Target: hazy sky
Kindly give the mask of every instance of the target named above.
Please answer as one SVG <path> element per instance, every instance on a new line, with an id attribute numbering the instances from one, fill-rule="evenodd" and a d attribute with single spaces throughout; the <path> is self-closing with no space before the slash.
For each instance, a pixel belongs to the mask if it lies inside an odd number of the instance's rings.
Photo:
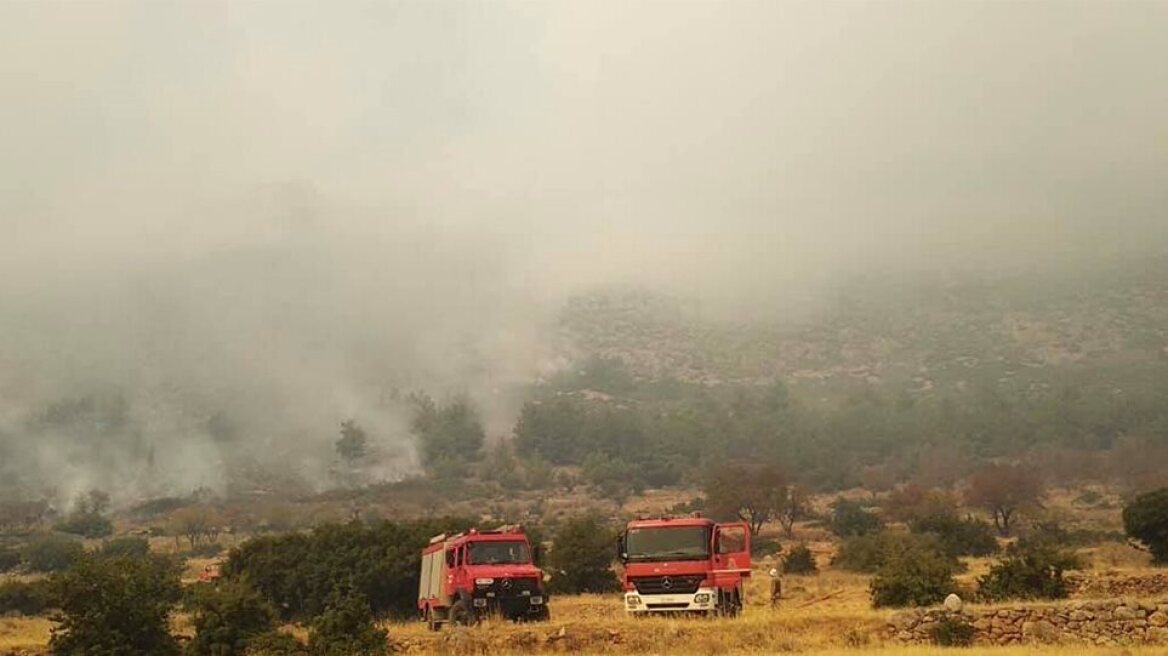
<path id="1" fill-rule="evenodd" d="M 400 417 L 376 402 L 393 385 L 470 391 L 484 400 L 494 433 L 505 430 L 511 407 L 490 402 L 492 390 L 557 365 L 543 330 L 559 299 L 579 288 L 616 282 L 662 286 L 733 307 L 810 291 L 839 275 L 897 267 L 986 266 L 1047 256 L 1081 258 L 1168 242 L 1168 2 L 212 2 L 10 2 L 0 3 L 0 436 L 9 450 L 22 442 L 29 415 L 52 399 L 112 386 L 127 393 L 148 442 L 175 445 L 166 471 L 221 457 L 199 428 L 204 417 L 227 409 L 256 444 L 312 444 L 326 451 L 340 417 L 359 416 L 389 443 L 402 436 Z M 41 466 L 76 461 L 74 487 L 103 479 L 86 464 L 94 444 L 72 435 L 42 442 Z M 186 475 L 180 485 L 222 481 L 214 466 Z"/>

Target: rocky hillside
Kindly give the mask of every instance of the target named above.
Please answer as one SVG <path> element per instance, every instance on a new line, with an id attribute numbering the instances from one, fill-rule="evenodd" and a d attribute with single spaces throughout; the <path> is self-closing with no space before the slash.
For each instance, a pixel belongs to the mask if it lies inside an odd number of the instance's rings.
<path id="1" fill-rule="evenodd" d="M 890 383 L 918 392 L 990 383 L 1028 388 L 1080 375 L 1117 376 L 1117 381 L 1160 376 L 1168 367 L 1168 256 L 1083 269 L 993 273 L 977 275 L 876 277 L 853 281 L 827 294 L 820 307 L 800 320 L 742 323 L 704 316 L 699 305 L 643 291 L 606 292 L 573 298 L 562 315 L 562 332 L 580 351 L 622 360 L 640 375 L 711 383 L 766 381 L 778 378 L 794 384 L 820 386 Z"/>

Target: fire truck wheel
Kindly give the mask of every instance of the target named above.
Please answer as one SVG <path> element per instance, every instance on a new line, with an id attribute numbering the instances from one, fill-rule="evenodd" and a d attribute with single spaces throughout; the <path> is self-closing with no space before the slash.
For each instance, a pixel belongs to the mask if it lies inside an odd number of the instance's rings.
<path id="1" fill-rule="evenodd" d="M 465 600 L 459 600 L 452 605 L 449 611 L 450 620 L 454 625 L 468 626 L 475 622 L 470 608 Z"/>

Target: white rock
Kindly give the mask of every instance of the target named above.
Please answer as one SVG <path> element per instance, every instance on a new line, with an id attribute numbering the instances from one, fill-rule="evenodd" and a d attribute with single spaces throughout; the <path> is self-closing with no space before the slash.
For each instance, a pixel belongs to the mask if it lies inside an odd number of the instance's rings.
<path id="1" fill-rule="evenodd" d="M 962 609 L 963 603 L 960 597 L 956 593 L 951 593 L 944 600 L 943 604 L 946 609 L 952 612 L 960 612 Z"/>

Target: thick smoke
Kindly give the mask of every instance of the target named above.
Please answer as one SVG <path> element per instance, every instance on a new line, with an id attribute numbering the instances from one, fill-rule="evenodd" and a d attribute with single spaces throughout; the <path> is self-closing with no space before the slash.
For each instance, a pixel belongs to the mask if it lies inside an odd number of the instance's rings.
<path id="1" fill-rule="evenodd" d="M 410 390 L 469 394 L 483 410 L 493 436 L 507 433 L 521 384 L 558 367 L 572 354 L 550 330 L 559 303 L 574 292 L 605 284 L 631 284 L 683 294 L 736 321 L 789 315 L 849 275 L 887 271 L 989 270 L 1165 248 L 1168 220 L 1168 85 L 1163 85 L 1168 6 L 1161 3 L 460 3 L 5 3 L 0 19 L 0 476 L 21 487 L 66 497 L 95 485 L 127 498 L 227 485 L 234 468 L 257 466 L 327 485 L 331 443 L 342 418 L 358 418 L 383 451 L 381 477 L 398 477 L 415 466 L 400 395 Z"/>

